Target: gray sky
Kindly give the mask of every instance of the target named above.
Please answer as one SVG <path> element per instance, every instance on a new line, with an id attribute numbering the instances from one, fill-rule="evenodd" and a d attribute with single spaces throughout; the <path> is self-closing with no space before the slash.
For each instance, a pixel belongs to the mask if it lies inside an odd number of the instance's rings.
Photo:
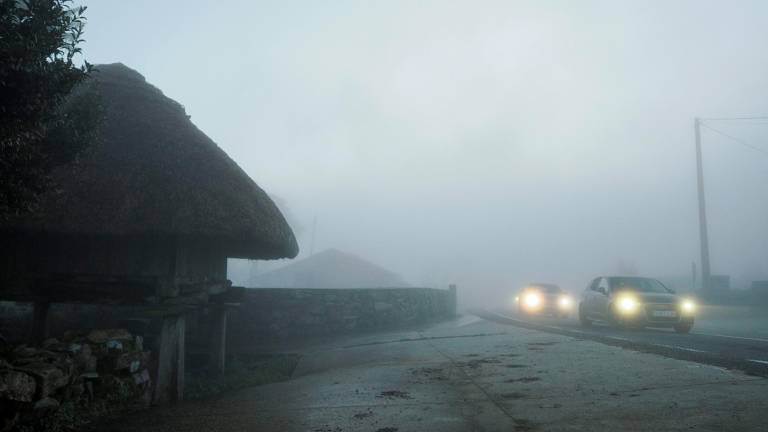
<path id="1" fill-rule="evenodd" d="M 768 114 L 768 1 L 303 1 L 89 1 L 85 54 L 92 63 L 124 62 L 186 107 L 193 120 L 271 194 L 281 197 L 297 220 L 302 255 L 307 253 L 313 215 L 318 217 L 316 251 L 330 246 L 355 253 L 400 273 L 414 284 L 458 284 L 489 293 L 503 291 L 529 280 L 547 280 L 579 290 L 594 274 L 616 272 L 619 259 L 633 264 L 642 274 L 688 274 L 698 252 L 693 145 L 693 118 Z M 714 272 L 748 277 L 768 277 L 767 197 L 768 157 L 711 132 L 703 132 Z M 723 122 L 710 125 L 768 150 L 768 123 Z"/>

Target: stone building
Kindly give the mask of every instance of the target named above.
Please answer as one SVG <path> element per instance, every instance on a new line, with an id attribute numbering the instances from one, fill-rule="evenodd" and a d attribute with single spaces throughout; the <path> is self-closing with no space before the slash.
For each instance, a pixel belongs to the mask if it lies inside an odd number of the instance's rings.
<path id="1" fill-rule="evenodd" d="M 266 193 L 208 137 L 193 125 L 183 107 L 146 82 L 139 73 L 121 64 L 100 65 L 88 85 L 96 86 L 105 112 L 96 143 L 75 162 L 52 173 L 55 187 L 45 194 L 36 212 L 0 224 L 0 299 L 34 303 L 34 336 L 39 341 L 46 336 L 46 315 L 51 302 L 134 305 L 150 305 L 163 313 L 157 355 L 156 402 L 179 399 L 183 395 L 184 317 L 189 308 L 218 306 L 232 301 L 237 291 L 227 279 L 227 258 L 272 259 L 296 256 L 298 247 L 290 227 Z M 226 310 L 221 306 L 214 326 L 224 333 L 226 326 Z M 216 348 L 223 369 L 223 333 Z"/>

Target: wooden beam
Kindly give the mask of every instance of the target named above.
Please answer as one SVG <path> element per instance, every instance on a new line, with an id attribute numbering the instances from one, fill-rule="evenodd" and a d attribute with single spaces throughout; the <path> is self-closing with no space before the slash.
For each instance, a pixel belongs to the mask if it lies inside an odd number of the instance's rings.
<path id="1" fill-rule="evenodd" d="M 241 303 L 245 301 L 247 292 L 247 288 L 236 286 L 231 286 L 227 291 L 223 293 L 210 296 L 210 302 L 219 304 L 228 303 Z"/>
<path id="2" fill-rule="evenodd" d="M 187 278 L 177 278 L 177 284 L 179 288 L 180 295 L 204 292 L 208 294 L 220 294 L 225 292 L 230 289 L 232 285 L 231 281 L 227 280 L 190 280 Z"/>
<path id="3" fill-rule="evenodd" d="M 152 305 L 156 304 L 202 306 L 212 303 L 236 303 L 244 299 L 244 289 L 240 287 L 232 287 L 230 281 L 182 282 L 184 288 L 171 297 L 157 296 L 165 282 L 158 277 L 123 276 L 78 274 L 48 274 L 25 278 L 23 282 L 4 289 L 0 285 L 0 300 L 21 302 L 76 303 L 118 305 Z"/>
<path id="4" fill-rule="evenodd" d="M 61 303 L 75 302 L 96 303 L 143 303 L 149 301 L 157 296 L 159 281 L 157 277 L 122 276 L 81 274 L 47 274 L 31 277 L 31 282 L 28 286 L 28 295 L 37 298 L 45 298 L 48 302 Z"/>

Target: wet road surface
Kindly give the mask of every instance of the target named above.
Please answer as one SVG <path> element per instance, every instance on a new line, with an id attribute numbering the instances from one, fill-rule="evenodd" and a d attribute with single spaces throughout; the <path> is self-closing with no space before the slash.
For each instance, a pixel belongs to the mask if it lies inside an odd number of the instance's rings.
<path id="1" fill-rule="evenodd" d="M 565 319 L 523 316 L 511 310 L 500 309 L 496 310 L 473 310 L 476 315 L 496 322 L 509 324 L 531 329 L 586 339 L 634 350 L 662 355 L 673 358 L 691 361 L 743 371 L 751 375 L 768 377 L 768 310 L 762 317 L 759 313 L 722 308 L 715 311 L 709 311 L 710 316 L 699 320 L 690 334 L 679 334 L 670 329 L 621 329 L 595 323 L 590 327 L 582 327 L 575 318 Z"/>
<path id="2" fill-rule="evenodd" d="M 423 329 L 350 337 L 302 348 L 302 358 L 291 380 L 245 389 L 211 400 L 185 403 L 172 407 L 146 411 L 97 428 L 100 432 L 241 431 L 319 432 L 602 431 L 753 431 L 764 427 L 768 388 L 768 379 L 720 368 L 612 346 L 583 337 L 557 334 L 551 329 L 540 331 L 500 321 L 497 315 L 493 321 L 467 316 Z"/>

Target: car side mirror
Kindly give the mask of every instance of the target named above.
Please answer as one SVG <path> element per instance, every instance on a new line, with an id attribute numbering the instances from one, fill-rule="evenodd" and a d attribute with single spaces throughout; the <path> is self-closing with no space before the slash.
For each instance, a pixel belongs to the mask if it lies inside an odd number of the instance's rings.
<path id="1" fill-rule="evenodd" d="M 676 294 L 676 290 L 669 288 L 667 288 L 670 293 L 672 294 Z"/>
<path id="2" fill-rule="evenodd" d="M 603 287 L 598 287 L 597 291 L 604 295 L 607 295 L 607 292 L 605 288 Z"/>

